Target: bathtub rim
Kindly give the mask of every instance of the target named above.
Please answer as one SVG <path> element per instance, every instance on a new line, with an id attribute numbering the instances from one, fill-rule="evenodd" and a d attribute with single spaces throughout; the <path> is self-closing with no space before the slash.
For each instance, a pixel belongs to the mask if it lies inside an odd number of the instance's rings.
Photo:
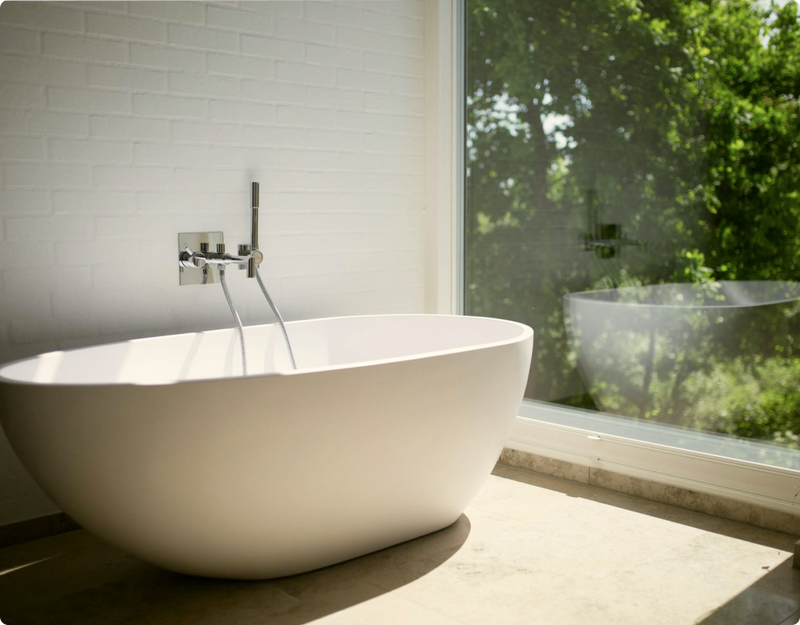
<path id="1" fill-rule="evenodd" d="M 615 289 L 598 289 L 568 293 L 562 296 L 565 303 L 577 302 L 591 304 L 616 306 L 645 309 L 666 309 L 691 311 L 714 310 L 732 310 L 748 308 L 756 308 L 790 303 L 800 300 L 800 281 L 783 280 L 769 281 L 719 281 L 717 282 L 741 283 L 745 282 L 754 283 L 776 283 L 792 285 L 796 285 L 799 291 L 797 297 L 777 299 L 764 302 L 745 304 L 711 304 L 695 305 L 657 304 L 637 302 L 624 302 L 595 299 L 584 296 L 601 293 L 611 293 Z M 655 287 L 670 287 L 696 284 L 694 283 L 673 283 L 668 283 L 638 286 L 619 287 L 618 291 L 629 289 L 651 289 Z"/>
<path id="2" fill-rule="evenodd" d="M 9 378 L 3 373 L 6 368 L 17 364 L 51 354 L 66 353 L 119 344 L 150 341 L 165 338 L 205 333 L 235 332 L 235 328 L 223 328 L 158 335 L 73 348 L 46 352 L 0 364 L 0 385 L 34 387 L 59 388 L 75 387 L 79 388 L 114 387 L 160 387 L 199 383 L 246 380 L 300 375 L 386 365 L 428 358 L 446 356 L 467 352 L 500 347 L 526 341 L 534 336 L 535 332 L 530 326 L 519 322 L 500 318 L 454 314 L 414 313 L 351 315 L 306 319 L 286 322 L 286 326 L 342 319 L 431 317 L 438 318 L 467 318 L 509 324 L 519 327 L 521 331 L 519 335 L 510 339 L 476 344 L 471 346 L 424 352 L 398 357 L 368 360 L 345 364 L 261 373 L 243 376 L 215 377 L 142 383 L 120 382 L 91 382 L 81 383 L 47 382 L 43 383 Z M 278 326 L 277 322 L 244 326 L 245 330 L 249 327 Z"/>

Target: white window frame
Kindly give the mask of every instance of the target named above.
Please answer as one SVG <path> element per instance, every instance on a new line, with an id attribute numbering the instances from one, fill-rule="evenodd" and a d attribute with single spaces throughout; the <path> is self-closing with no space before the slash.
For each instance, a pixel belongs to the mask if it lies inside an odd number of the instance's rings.
<path id="1" fill-rule="evenodd" d="M 463 76 L 465 67 L 464 40 L 464 0 L 433 0 L 425 3 L 426 44 L 425 48 L 426 138 L 426 168 L 425 197 L 427 222 L 426 261 L 426 309 L 443 314 L 463 314 L 463 258 L 464 120 Z"/>
<path id="2" fill-rule="evenodd" d="M 581 411 L 557 405 L 525 400 L 506 444 L 509 448 L 660 483 L 706 493 L 800 516 L 800 471 L 771 466 L 702 450 L 703 437 L 707 436 L 715 451 L 720 451 L 720 438 L 697 432 L 695 449 L 681 448 L 658 442 L 611 433 L 601 423 L 602 415 L 594 414 L 581 419 Z M 426 3 L 426 175 L 427 241 L 426 309 L 443 314 L 464 314 L 465 154 L 465 0 L 436 0 Z M 628 428 L 635 431 L 635 421 Z"/>

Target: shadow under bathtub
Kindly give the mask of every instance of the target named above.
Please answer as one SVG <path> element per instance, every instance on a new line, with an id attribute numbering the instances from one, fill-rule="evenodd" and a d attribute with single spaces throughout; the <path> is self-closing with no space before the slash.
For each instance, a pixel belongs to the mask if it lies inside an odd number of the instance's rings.
<path id="1" fill-rule="evenodd" d="M 435 533 L 342 563 L 300 575 L 264 581 L 237 581 L 200 578 L 172 573 L 155 567 L 103 543 L 85 531 L 76 531 L 0 550 L 0 620 L 7 625 L 105 625 L 112 624 L 163 625 L 248 624 L 297 625 L 307 623 L 377 597 L 416 580 L 440 566 L 455 554 L 467 539 L 471 525 L 463 513 L 454 524 Z"/>

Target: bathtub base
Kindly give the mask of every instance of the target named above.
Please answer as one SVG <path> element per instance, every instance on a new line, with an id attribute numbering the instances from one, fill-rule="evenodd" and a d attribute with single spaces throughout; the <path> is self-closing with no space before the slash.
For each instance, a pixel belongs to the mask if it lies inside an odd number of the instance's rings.
<path id="1" fill-rule="evenodd" d="M 150 562 L 170 572 L 198 577 L 250 581 L 260 581 L 283 578 L 306 573 L 360 558 L 376 552 L 418 539 L 445 529 L 457 522 L 461 515 L 442 525 L 412 536 L 404 536 L 398 540 L 390 539 L 384 543 L 340 552 L 323 557 L 318 554 L 298 553 L 296 559 L 289 558 L 281 560 L 271 559 L 265 554 L 261 562 L 253 562 L 244 567 L 239 563 L 221 569 L 217 561 L 210 567 L 194 566 L 192 562 L 183 567 L 173 562 L 162 564 L 154 560 Z"/>

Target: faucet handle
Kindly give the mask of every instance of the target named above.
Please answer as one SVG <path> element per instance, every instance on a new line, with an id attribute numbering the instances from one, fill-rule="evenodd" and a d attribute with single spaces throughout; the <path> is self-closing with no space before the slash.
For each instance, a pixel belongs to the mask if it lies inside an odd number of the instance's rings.
<path id="1" fill-rule="evenodd" d="M 186 267 L 203 268 L 206 264 L 206 256 L 201 252 L 195 252 L 187 245 L 179 257 L 179 261 L 181 265 Z"/>

